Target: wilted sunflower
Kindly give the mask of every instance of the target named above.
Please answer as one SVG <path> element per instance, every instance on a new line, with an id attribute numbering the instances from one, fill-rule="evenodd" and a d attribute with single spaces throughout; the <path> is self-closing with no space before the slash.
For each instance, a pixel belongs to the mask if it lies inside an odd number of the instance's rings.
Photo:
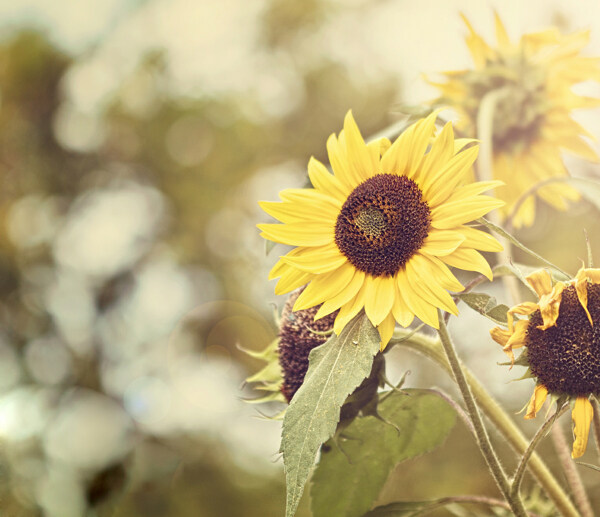
<path id="1" fill-rule="evenodd" d="M 496 99 L 492 125 L 493 177 L 507 183 L 496 194 L 507 203 L 501 212 L 506 216 L 523 193 L 534 185 L 549 178 L 568 175 L 561 158 L 561 151 L 567 151 L 592 161 L 598 161 L 597 153 L 582 140 L 582 135 L 591 136 L 570 116 L 573 109 L 599 106 L 599 100 L 578 95 L 571 90 L 574 85 L 589 80 L 600 80 L 600 58 L 580 56 L 580 52 L 589 40 L 589 30 L 562 36 L 556 29 L 523 35 L 518 44 L 512 44 L 500 19 L 496 14 L 497 48 L 492 48 L 474 30 L 469 22 L 463 17 L 469 31 L 466 41 L 476 67 L 472 70 L 446 72 L 447 83 L 430 83 L 441 89 L 441 96 L 433 103 L 453 107 L 461 114 L 462 126 L 458 126 L 468 136 L 478 135 L 477 122 L 483 100 L 492 93 Z M 579 193 L 571 187 L 560 182 L 541 187 L 537 192 L 540 198 L 561 211 L 567 208 L 566 200 L 577 200 Z M 529 196 L 520 207 L 512 223 L 517 227 L 531 225 L 535 215 L 535 196 Z"/>
<path id="2" fill-rule="evenodd" d="M 285 401 L 289 403 L 296 392 L 303 383 L 309 364 L 309 354 L 316 347 L 323 344 L 328 339 L 328 335 L 332 330 L 336 314 L 334 313 L 315 321 L 315 316 L 319 307 L 313 307 L 305 310 L 293 311 L 292 307 L 303 290 L 299 289 L 290 294 L 278 319 L 279 330 L 278 337 L 261 352 L 255 352 L 245 351 L 250 355 L 267 363 L 265 367 L 255 374 L 247 378 L 246 382 L 254 384 L 254 388 L 267 394 L 250 402 Z"/>
<path id="3" fill-rule="evenodd" d="M 275 242 L 297 246 L 279 260 L 270 273 L 270 278 L 280 277 L 274 292 L 282 294 L 308 284 L 294 305 L 294 310 L 306 309 L 322 303 L 316 315 L 316 320 L 339 309 L 334 328 L 336 335 L 363 308 L 373 325 L 378 327 L 384 348 L 391 337 L 396 322 L 408 327 L 415 315 L 430 326 L 438 327 L 437 307 L 456 314 L 457 308 L 447 290 L 460 291 L 463 287 L 447 266 L 480 272 L 492 279 L 490 266 L 478 251 L 497 251 L 502 248 L 492 236 L 464 225 L 501 205 L 502 201 L 478 194 L 499 184 L 494 181 L 459 186 L 469 171 L 477 155 L 477 146 L 466 147 L 472 140 L 455 140 L 450 122 L 434 137 L 436 112 L 412 125 L 392 144 L 386 138 L 365 144 L 350 111 L 339 136 L 331 135 L 326 143 L 333 174 L 313 157 L 308 163 L 308 174 L 314 188 L 284 190 L 279 194 L 283 202 L 260 202 L 261 208 L 285 224 L 259 224 L 262 236 Z"/>
<path id="4" fill-rule="evenodd" d="M 551 275 L 544 270 L 532 274 L 526 278 L 539 297 L 538 303 L 525 302 L 508 310 L 508 331 L 497 327 L 491 330 L 492 338 L 501 345 L 514 362 L 513 349 L 527 347 L 519 359 L 520 364 L 528 365 L 532 376 L 538 380 L 524 418 L 534 418 L 549 394 L 559 397 L 566 396 L 571 400 L 575 439 L 572 454 L 574 459 L 584 454 L 587 444 L 590 424 L 593 416 L 593 406 L 588 398 L 600 395 L 600 336 L 597 331 L 600 320 L 600 269 L 587 269 L 581 268 L 573 281 L 552 283 Z M 530 316 L 514 322 L 514 315 Z"/>

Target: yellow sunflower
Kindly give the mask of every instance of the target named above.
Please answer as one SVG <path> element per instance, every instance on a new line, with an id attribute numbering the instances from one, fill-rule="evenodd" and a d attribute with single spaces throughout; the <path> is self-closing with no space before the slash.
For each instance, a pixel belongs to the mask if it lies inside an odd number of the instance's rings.
<path id="1" fill-rule="evenodd" d="M 270 278 L 280 277 L 274 292 L 282 294 L 308 284 L 295 303 L 294 310 L 303 310 L 323 303 L 314 318 L 318 319 L 339 310 L 333 329 L 338 336 L 347 323 L 364 308 L 369 320 L 379 329 L 383 349 L 391 337 L 396 321 L 406 328 L 416 316 L 429 325 L 438 328 L 437 308 L 456 314 L 457 308 L 447 290 L 460 291 L 463 287 L 447 266 L 480 272 L 492 279 L 490 266 L 478 251 L 498 251 L 503 249 L 490 234 L 464 225 L 502 205 L 502 201 L 479 194 L 498 185 L 497 180 L 460 186 L 477 156 L 477 146 L 468 146 L 473 140 L 455 139 L 452 126 L 449 122 L 436 136 L 436 112 L 412 125 L 392 144 L 385 138 L 365 144 L 350 111 L 339 136 L 331 135 L 326 143 L 333 174 L 314 157 L 309 161 L 308 172 L 313 188 L 284 190 L 279 194 L 283 202 L 260 202 L 263 210 L 284 224 L 258 224 L 266 239 L 296 247 L 280 258 L 270 273 Z"/>
<path id="2" fill-rule="evenodd" d="M 544 403 L 549 393 L 556 396 L 567 396 L 572 402 L 572 416 L 574 428 L 573 459 L 582 456 L 586 449 L 590 425 L 593 415 L 593 407 L 589 399 L 600 394 L 600 338 L 595 328 L 600 321 L 600 269 L 589 269 L 581 268 L 573 280 L 566 282 L 556 282 L 553 286 L 550 274 L 544 270 L 536 272 L 526 278 L 539 297 L 538 303 L 525 302 L 508 310 L 508 329 L 496 328 L 491 330 L 492 338 L 502 346 L 514 363 L 513 349 L 527 347 L 518 363 L 527 365 L 537 382 L 524 418 L 534 418 Z M 515 321 L 515 315 L 529 316 L 529 318 Z"/>
<path id="3" fill-rule="evenodd" d="M 455 108 L 461 116 L 462 124 L 458 128 L 464 131 L 466 136 L 478 135 L 477 123 L 483 99 L 492 94 L 495 98 L 492 123 L 493 177 L 505 182 L 506 186 L 497 191 L 497 196 L 507 202 L 501 212 L 503 216 L 509 214 L 522 194 L 534 185 L 549 178 L 568 175 L 561 158 L 561 151 L 567 151 L 591 161 L 598 161 L 597 153 L 581 138 L 590 134 L 570 117 L 573 109 L 599 106 L 598 99 L 577 95 L 572 90 L 573 85 L 590 80 L 600 81 L 600 58 L 581 56 L 580 52 L 589 40 L 589 30 L 562 36 L 556 29 L 523 35 L 518 44 L 512 44 L 500 19 L 496 14 L 496 28 L 497 48 L 492 48 L 474 30 L 470 23 L 463 17 L 469 31 L 467 43 L 475 65 L 473 70 L 445 72 L 447 83 L 431 83 L 441 90 L 441 95 L 434 103 Z M 567 210 L 567 200 L 577 200 L 580 194 L 571 187 L 560 183 L 551 183 L 537 190 L 539 197 L 559 210 Z M 535 214 L 535 196 L 529 196 L 520 207 L 513 221 L 515 227 L 532 225 Z"/>

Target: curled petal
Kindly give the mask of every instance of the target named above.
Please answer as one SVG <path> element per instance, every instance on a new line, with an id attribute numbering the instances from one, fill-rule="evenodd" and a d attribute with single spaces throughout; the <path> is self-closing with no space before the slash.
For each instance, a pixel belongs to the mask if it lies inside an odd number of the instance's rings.
<path id="1" fill-rule="evenodd" d="M 524 418 L 527 419 L 531 419 L 536 417 L 537 413 L 543 405 L 546 399 L 548 394 L 548 390 L 544 385 L 538 384 L 535 388 L 532 396 L 530 400 L 528 405 L 526 414 Z"/>
<path id="2" fill-rule="evenodd" d="M 511 358 L 511 362 L 514 366 L 514 356 L 513 349 L 524 347 L 526 343 L 526 337 L 527 331 L 529 324 L 529 320 L 521 320 L 517 321 L 514 327 L 514 331 L 504 346 L 503 351 Z"/>
<path id="3" fill-rule="evenodd" d="M 527 282 L 528 282 L 538 295 L 540 297 L 547 294 L 550 294 L 552 290 L 552 281 L 550 273 L 546 270 L 542 269 L 544 270 L 537 271 L 531 274 L 526 277 Z"/>
<path id="4" fill-rule="evenodd" d="M 591 325 L 593 326 L 593 322 L 587 306 L 587 283 L 590 281 L 595 284 L 600 284 L 600 269 L 589 269 L 581 268 L 578 272 L 575 279 L 575 284 L 578 298 L 580 303 L 584 309 Z"/>
<path id="5" fill-rule="evenodd" d="M 555 325 L 557 319 L 559 314 L 560 303 L 562 299 L 562 293 L 566 286 L 563 282 L 558 282 L 553 288 L 551 294 L 542 296 L 538 303 L 543 321 L 543 325 L 538 326 L 539 329 L 544 330 Z"/>
<path id="6" fill-rule="evenodd" d="M 572 458 L 580 458 L 585 452 L 589 434 L 589 430 L 593 415 L 593 407 L 588 398 L 586 397 L 578 397 L 575 402 L 572 413 L 574 440 L 572 452 Z"/>
<path id="7" fill-rule="evenodd" d="M 509 330 L 503 329 L 499 327 L 492 328 L 490 332 L 492 339 L 502 346 L 504 347 L 507 343 L 512 334 Z"/>
<path id="8" fill-rule="evenodd" d="M 507 320 L 509 329 L 512 333 L 514 329 L 514 314 L 525 315 L 529 315 L 539 309 L 538 304 L 531 302 L 524 302 L 510 309 L 507 313 Z"/>

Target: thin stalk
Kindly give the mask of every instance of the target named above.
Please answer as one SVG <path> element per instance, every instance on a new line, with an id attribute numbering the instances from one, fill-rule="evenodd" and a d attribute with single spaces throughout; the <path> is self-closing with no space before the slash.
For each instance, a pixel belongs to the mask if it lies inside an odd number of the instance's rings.
<path id="1" fill-rule="evenodd" d="M 446 401 L 454 410 L 474 437 L 477 438 L 476 430 L 468 414 L 464 410 L 460 404 L 455 401 L 452 397 L 443 391 L 436 388 L 426 389 L 422 390 L 436 395 Z"/>
<path id="2" fill-rule="evenodd" d="M 481 102 L 477 117 L 477 136 L 480 141 L 480 149 L 477 162 L 478 179 L 482 181 L 489 181 L 494 179 L 493 170 L 493 130 L 494 116 L 498 102 L 508 93 L 503 89 L 498 89 L 492 91 L 485 95 Z M 511 264 L 511 245 L 509 240 L 499 235 L 499 239 L 504 248 L 498 253 L 500 263 Z M 503 277 L 503 282 L 507 290 L 511 295 L 513 299 L 519 299 L 519 289 L 518 282 L 515 277 Z M 500 225 L 500 217 L 498 211 L 492 211 L 488 216 L 493 224 Z"/>
<path id="3" fill-rule="evenodd" d="M 526 517 L 526 511 L 518 494 L 511 494 L 507 476 L 492 445 L 484 425 L 482 417 L 466 377 L 445 323 L 442 313 L 438 310 L 440 325 L 438 332 L 452 372 L 457 383 L 476 433 L 478 445 L 489 469 L 501 492 L 515 514 L 520 517 Z"/>
<path id="4" fill-rule="evenodd" d="M 522 457 L 516 470 L 512 483 L 511 490 L 512 494 L 519 494 L 521 484 L 527 464 L 536 447 L 547 434 L 548 430 L 552 427 L 558 417 L 562 415 L 568 408 L 568 404 L 563 404 L 562 407 L 558 408 L 554 414 L 543 423 L 534 436 Z"/>
<path id="5" fill-rule="evenodd" d="M 521 456 L 527 449 L 529 442 L 511 418 L 468 368 L 463 366 L 463 370 L 473 393 L 482 411 L 511 446 Z M 560 513 L 566 517 L 580 517 L 579 513 L 561 486 L 538 454 L 534 451 L 528 463 L 528 467 L 542 488 L 553 502 Z M 413 331 L 407 330 L 404 335 L 399 335 L 390 342 L 390 346 L 396 344 L 417 352 L 423 355 L 437 364 L 451 375 L 452 371 L 438 339 L 421 334 L 414 335 L 409 339 L 405 338 Z"/>
<path id="6" fill-rule="evenodd" d="M 596 448 L 597 453 L 600 457 L 600 406 L 596 400 L 592 398 L 593 413 L 594 411 L 592 423 L 594 432 L 594 437 Z"/>
<path id="7" fill-rule="evenodd" d="M 478 504 L 490 507 L 498 507 L 510 510 L 510 506 L 505 502 L 501 500 L 484 496 L 466 495 L 468 496 L 453 496 L 445 497 L 433 502 L 422 510 L 419 510 L 415 513 L 410 515 L 423 515 L 432 511 L 435 509 L 454 503 L 463 504 Z M 528 517 L 541 517 L 540 515 L 533 512 L 527 512 Z"/>
<path id="8" fill-rule="evenodd" d="M 577 469 L 571 457 L 571 448 L 565 438 L 563 431 L 560 426 L 554 426 L 552 430 L 551 436 L 558 456 L 566 478 L 572 492 L 575 503 L 583 517 L 594 517 L 594 513 L 581 478 Z"/>

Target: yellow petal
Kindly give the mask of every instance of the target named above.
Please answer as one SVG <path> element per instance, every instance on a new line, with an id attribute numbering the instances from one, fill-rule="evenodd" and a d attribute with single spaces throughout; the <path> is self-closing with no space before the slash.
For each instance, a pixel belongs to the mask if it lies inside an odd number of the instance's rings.
<path id="1" fill-rule="evenodd" d="M 296 256 L 303 252 L 303 250 L 306 248 L 298 247 L 292 249 L 288 254 L 284 256 L 280 256 L 279 260 L 273 267 L 270 271 L 268 276 L 268 280 L 271 280 L 282 275 L 283 272 L 289 269 L 297 269 L 292 267 L 284 261 L 284 257 L 291 257 Z"/>
<path id="2" fill-rule="evenodd" d="M 478 153 L 478 146 L 474 146 L 457 154 L 448 161 L 437 171 L 428 178 L 423 178 L 423 188 L 424 196 L 430 207 L 434 208 L 446 201 L 460 183 L 471 169 Z"/>
<path id="3" fill-rule="evenodd" d="M 256 226 L 263 232 L 260 235 L 265 238 L 279 243 L 297 246 L 322 246 L 334 242 L 334 227 L 323 223 L 311 223 L 267 224 L 260 224 Z"/>
<path id="4" fill-rule="evenodd" d="M 281 260 L 296 268 L 311 273 L 319 274 L 329 272 L 339 268 L 347 262 L 347 258 L 342 254 L 335 243 L 331 243 L 321 247 L 298 248 L 302 251 L 291 256 L 283 256 Z"/>
<path id="5" fill-rule="evenodd" d="M 398 271 L 397 278 L 398 287 L 406 304 L 413 313 L 424 323 L 437 329 L 439 326 L 438 313 L 436 307 L 425 300 L 414 290 L 405 270 Z"/>
<path id="6" fill-rule="evenodd" d="M 572 458 L 579 458 L 584 454 L 587 446 L 590 426 L 593 416 L 593 407 L 588 398 L 586 397 L 577 397 L 572 412 L 574 440 L 572 454 Z"/>
<path id="7" fill-rule="evenodd" d="M 438 229 L 451 229 L 470 221 L 475 220 L 485 215 L 489 212 L 504 205 L 504 201 L 488 196 L 473 196 L 468 198 L 454 201 L 449 201 L 435 208 L 431 212 L 432 221 L 431 226 Z"/>
<path id="8" fill-rule="evenodd" d="M 544 330 L 553 326 L 554 326 L 559 315 L 559 310 L 562 297 L 562 293 L 566 285 L 561 282 L 557 282 L 553 288 L 551 293 L 541 297 L 538 303 L 543 321 L 543 325 L 539 325 L 537 328 Z"/>
<path id="9" fill-rule="evenodd" d="M 447 231 L 431 229 L 429 232 L 421 247 L 420 251 L 424 252 L 430 255 L 437 256 L 445 256 L 450 254 L 456 250 L 466 239 L 462 232 L 445 230 Z"/>
<path id="10" fill-rule="evenodd" d="M 335 177 L 343 187 L 344 191 L 348 193 L 352 191 L 360 182 L 354 178 L 354 171 L 350 168 L 345 151 L 340 144 L 335 134 L 332 134 L 328 139 L 326 144 L 329 160 L 334 173 Z"/>
<path id="11" fill-rule="evenodd" d="M 356 296 L 350 301 L 342 306 L 334 323 L 334 332 L 339 336 L 345 326 L 364 308 L 365 290 L 363 286 L 358 292 Z"/>
<path id="12" fill-rule="evenodd" d="M 454 134 L 451 122 L 447 122 L 442 130 L 433 143 L 431 149 L 424 159 L 423 166 L 420 174 L 421 180 L 421 188 L 424 193 L 426 192 L 426 186 L 435 175 L 446 166 L 447 162 L 451 159 L 454 153 Z"/>
<path id="13" fill-rule="evenodd" d="M 334 271 L 318 275 L 314 278 L 305 290 L 299 296 L 294 305 L 294 311 L 307 309 L 321 303 L 326 300 L 335 296 L 341 292 L 350 282 L 354 274 L 355 268 L 351 264 L 347 263 Z"/>
<path id="14" fill-rule="evenodd" d="M 365 273 L 359 270 L 355 270 L 354 275 L 346 287 L 341 290 L 338 294 L 324 301 L 314 317 L 315 320 L 319 319 L 337 310 L 342 306 L 354 298 L 363 285 L 365 277 Z"/>
<path id="15" fill-rule="evenodd" d="M 348 168 L 354 171 L 353 177 L 357 181 L 356 185 L 362 182 L 378 172 L 379 158 L 376 159 L 368 150 L 363 138 L 354 119 L 351 110 L 347 112 L 344 122 L 344 135 L 345 139 L 348 164 Z"/>
<path id="16" fill-rule="evenodd" d="M 503 246 L 499 243 L 497 239 L 488 233 L 471 227 L 462 226 L 457 230 L 465 236 L 465 240 L 461 246 L 467 248 L 472 248 L 481 251 L 499 252 L 503 250 Z"/>
<path id="17" fill-rule="evenodd" d="M 524 418 L 529 419 L 535 418 L 537 414 L 543 405 L 548 395 L 548 391 L 546 387 L 538 383 L 535 388 L 532 396 L 528 405 L 526 414 Z"/>
<path id="18" fill-rule="evenodd" d="M 514 364 L 514 355 L 513 350 L 519 348 L 526 346 L 526 340 L 527 332 L 529 325 L 529 320 L 521 320 L 516 322 L 514 326 L 514 330 L 506 343 L 503 348 L 503 350 L 510 358 L 512 363 Z"/>
<path id="19" fill-rule="evenodd" d="M 476 250 L 459 248 L 450 255 L 442 257 L 441 260 L 450 266 L 469 271 L 476 271 L 481 273 L 489 279 L 490 281 L 493 280 L 493 273 L 486 259 L 479 253 Z"/>
<path id="20" fill-rule="evenodd" d="M 275 294 L 279 295 L 287 293 L 302 286 L 307 284 L 315 276 L 312 274 L 304 272 L 291 267 L 289 267 L 282 272 L 279 280 L 275 287 Z"/>
<path id="21" fill-rule="evenodd" d="M 310 158 L 308 166 L 308 170 L 309 178 L 314 188 L 321 192 L 329 194 L 343 204 L 347 198 L 349 192 L 345 186 L 335 176 L 330 173 L 324 165 L 313 157 Z"/>
<path id="22" fill-rule="evenodd" d="M 576 275 L 576 283 L 575 281 L 576 290 L 580 304 L 584 309 L 591 324 L 593 327 L 593 322 L 587 306 L 588 297 L 587 294 L 587 288 L 588 280 L 595 284 L 600 283 L 600 269 L 591 269 L 581 268 Z"/>
<path id="23" fill-rule="evenodd" d="M 392 309 L 395 295 L 395 278 L 388 276 L 375 277 L 367 276 L 365 280 L 365 311 L 369 319 L 374 326 L 377 326 L 385 319 Z"/>
<path id="24" fill-rule="evenodd" d="M 419 167 L 422 162 L 428 146 L 435 131 L 435 124 L 438 115 L 441 110 L 434 110 L 431 114 L 416 123 L 412 141 L 409 150 L 409 154 L 406 167 L 406 177 L 413 178 L 416 174 Z"/>
<path id="25" fill-rule="evenodd" d="M 394 300 L 394 304 L 392 308 L 392 312 L 395 319 L 400 325 L 406 328 L 411 324 L 414 319 L 414 313 L 410 310 L 403 297 L 399 289 L 396 280 L 396 295 Z"/>
<path id="26" fill-rule="evenodd" d="M 463 291 L 464 287 L 450 270 L 446 264 L 436 257 L 424 255 L 423 256 L 429 263 L 432 276 L 442 287 L 450 291 L 459 292 Z"/>
<path id="27" fill-rule="evenodd" d="M 499 327 L 495 327 L 490 330 L 490 334 L 493 340 L 504 347 L 507 343 L 512 334 L 512 332 L 506 329 L 503 329 Z"/>
<path id="28" fill-rule="evenodd" d="M 494 13 L 495 21 L 496 38 L 501 52 L 507 52 L 510 48 L 510 41 L 507 34 L 506 30 L 497 12 Z"/>
<path id="29" fill-rule="evenodd" d="M 456 315 L 458 314 L 458 310 L 454 301 L 447 291 L 440 286 L 432 275 L 426 258 L 417 254 L 410 259 L 406 266 L 406 273 L 410 283 L 416 293 L 427 302 L 434 306 Z"/>
<path id="30" fill-rule="evenodd" d="M 538 295 L 540 297 L 546 294 L 550 294 L 552 290 L 552 279 L 550 273 L 546 270 L 542 269 L 531 274 L 526 277 L 527 282 L 528 282 Z"/>
<path id="31" fill-rule="evenodd" d="M 509 330 L 512 332 L 514 329 L 513 325 L 514 321 L 514 315 L 517 314 L 526 316 L 531 314 L 540 308 L 537 303 L 531 302 L 524 302 L 513 307 L 507 311 L 507 322 Z"/>
<path id="32" fill-rule="evenodd" d="M 396 322 L 392 313 L 390 312 L 377 328 L 379 332 L 381 340 L 380 349 L 382 351 L 385 349 L 391 338 L 393 334 Z"/>

